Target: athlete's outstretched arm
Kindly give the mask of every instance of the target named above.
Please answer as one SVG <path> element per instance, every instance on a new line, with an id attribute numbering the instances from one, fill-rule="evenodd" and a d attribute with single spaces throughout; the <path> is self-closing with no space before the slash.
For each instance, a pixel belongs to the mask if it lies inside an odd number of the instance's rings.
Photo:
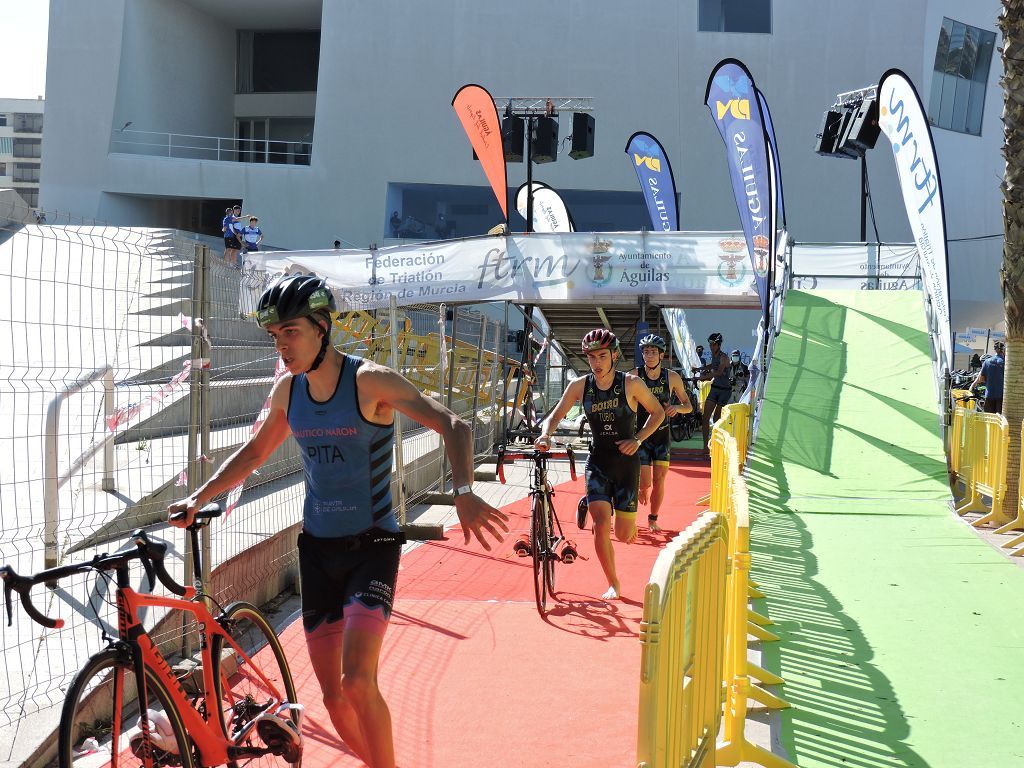
<path id="1" fill-rule="evenodd" d="M 173 503 L 168 508 L 168 517 L 182 511 L 187 511 L 186 517 L 178 521 L 169 521 L 171 525 L 184 528 L 194 521 L 195 512 L 214 498 L 242 482 L 256 469 L 263 464 L 290 434 L 290 428 L 287 421 L 287 403 L 290 392 L 291 376 L 284 376 L 275 384 L 271 397 L 270 412 L 258 431 L 249 438 L 240 449 L 230 456 L 217 470 L 209 480 L 193 492 L 191 496 Z"/>
<path id="2" fill-rule="evenodd" d="M 381 366 L 375 366 L 360 376 L 359 383 L 377 401 L 405 414 L 419 423 L 439 433 L 443 437 L 444 449 L 452 466 L 453 486 L 471 485 L 473 480 L 473 434 L 468 424 L 447 408 L 425 395 L 397 371 Z M 507 515 L 489 504 L 474 493 L 456 495 L 454 504 L 464 532 L 465 543 L 469 543 L 472 533 L 486 550 L 491 550 L 485 531 L 499 541 L 502 537 L 501 531 L 507 532 Z"/>
<path id="3" fill-rule="evenodd" d="M 552 434 L 560 422 L 576 402 L 582 399 L 583 390 L 586 378 L 582 377 L 571 382 L 554 408 L 541 425 L 541 434 L 535 442 L 535 447 L 540 450 L 544 450 L 550 446 Z"/>
<path id="4" fill-rule="evenodd" d="M 666 417 L 671 417 L 681 413 L 683 414 L 692 412 L 692 405 L 686 392 L 682 378 L 679 374 L 674 371 L 669 371 L 669 377 L 670 389 L 680 403 L 676 405 L 669 405 L 665 406 Z"/>

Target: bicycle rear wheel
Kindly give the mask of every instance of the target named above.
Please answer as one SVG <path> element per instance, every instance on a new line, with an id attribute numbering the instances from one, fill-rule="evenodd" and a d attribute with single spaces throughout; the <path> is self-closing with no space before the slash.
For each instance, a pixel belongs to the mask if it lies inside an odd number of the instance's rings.
<path id="1" fill-rule="evenodd" d="M 264 712 L 275 712 L 282 703 L 297 703 L 294 684 L 280 640 L 258 608 L 246 602 L 237 602 L 230 605 L 218 619 L 221 626 L 242 651 L 243 656 L 219 634 L 214 635 L 211 645 L 212 664 L 216 704 L 229 739 L 242 732 L 251 721 Z M 299 767 L 302 755 L 292 762 L 283 755 L 268 754 L 228 761 L 228 767 L 279 768 L 288 765 Z M 264 747 L 255 728 L 251 729 L 239 746 Z M 298 713 L 292 713 L 291 718 L 298 725 Z"/>
<path id="2" fill-rule="evenodd" d="M 164 766 L 193 767 L 192 745 L 175 705 L 164 683 L 148 669 L 146 673 L 147 706 L 150 734 L 148 738 L 143 735 L 139 721 L 138 683 L 133 664 L 127 650 L 110 648 L 91 657 L 72 682 L 63 706 L 58 735 L 58 763 L 61 768 L 97 768 L 101 766 L 158 768 Z"/>
<path id="3" fill-rule="evenodd" d="M 534 497 L 531 515 L 531 548 L 536 605 L 541 616 L 546 615 L 546 608 L 547 594 L 545 580 L 546 551 L 549 544 L 549 537 L 545 512 L 545 503 L 543 493 L 537 493 Z"/>

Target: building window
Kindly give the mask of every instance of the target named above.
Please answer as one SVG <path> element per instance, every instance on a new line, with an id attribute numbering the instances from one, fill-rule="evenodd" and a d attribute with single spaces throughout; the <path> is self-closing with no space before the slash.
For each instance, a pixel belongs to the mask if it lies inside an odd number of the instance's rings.
<path id="1" fill-rule="evenodd" d="M 237 159 L 241 162 L 268 163 L 303 165 L 310 165 L 314 126 L 314 118 L 241 118 L 236 121 L 239 154 Z"/>
<path id="2" fill-rule="evenodd" d="M 14 132 L 37 133 L 42 133 L 43 129 L 43 115 L 36 113 L 15 113 L 13 128 Z"/>
<path id="3" fill-rule="evenodd" d="M 384 238 L 431 240 L 482 235 L 505 218 L 490 187 L 399 183 L 388 183 L 384 216 Z M 638 231 L 651 225 L 643 195 L 633 192 L 561 189 L 560 193 L 575 222 L 577 231 Z M 514 209 L 510 214 L 511 231 L 525 231 L 525 220 Z M 515 189 L 509 189 L 509 199 L 514 202 Z"/>
<path id="4" fill-rule="evenodd" d="M 14 168 L 13 181 L 18 182 L 39 182 L 40 178 L 40 166 L 26 163 L 16 163 Z"/>
<path id="5" fill-rule="evenodd" d="M 995 33 L 944 18 L 939 35 L 934 65 L 928 113 L 930 124 L 940 128 L 975 135 L 981 134 L 986 90 L 995 40 Z"/>
<path id="6" fill-rule="evenodd" d="M 7 175 L 6 163 L 0 163 L 0 177 L 3 177 Z"/>
<path id="7" fill-rule="evenodd" d="M 771 0 L 699 0 L 699 30 L 705 32 L 762 33 L 771 33 Z"/>
<path id="8" fill-rule="evenodd" d="M 16 158 L 41 158 L 41 139 L 31 139 L 15 138 L 13 142 L 13 156 Z"/>
<path id="9" fill-rule="evenodd" d="M 318 74 L 320 43 L 320 30 L 273 32 L 238 31 L 237 65 L 238 79 L 236 86 L 239 94 L 254 93 L 316 92 Z"/>
<path id="10" fill-rule="evenodd" d="M 38 189 L 23 188 L 23 189 L 20 188 L 15 191 L 30 208 L 34 208 L 38 207 L 39 198 Z"/>
<path id="11" fill-rule="evenodd" d="M 7 126 L 8 117 L 7 114 L 0 114 L 0 126 Z"/>

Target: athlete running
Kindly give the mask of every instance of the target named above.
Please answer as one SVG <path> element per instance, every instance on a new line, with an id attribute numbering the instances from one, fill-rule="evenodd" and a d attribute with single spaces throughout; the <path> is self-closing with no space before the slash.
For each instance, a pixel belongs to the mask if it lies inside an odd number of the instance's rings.
<path id="1" fill-rule="evenodd" d="M 486 533 L 500 541 L 508 517 L 473 493 L 472 433 L 468 425 L 390 368 L 338 352 L 329 342 L 335 299 L 323 279 L 303 274 L 281 278 L 260 296 L 256 320 L 271 336 L 287 371 L 273 387 L 269 415 L 256 433 L 216 471 L 212 478 L 187 498 L 170 505 L 169 516 L 184 510 L 185 518 L 171 524 L 187 527 L 200 507 L 245 480 L 291 433 L 301 449 L 306 485 L 302 531 L 298 540 L 303 622 L 311 664 L 322 689 L 325 706 L 340 737 L 370 768 L 393 768 L 395 761 L 390 713 L 377 685 L 378 659 L 391 612 L 403 537 L 392 508 L 390 487 L 396 410 L 441 433 L 452 468 L 456 508 L 467 544 L 472 534 L 489 551 Z"/>
<path id="2" fill-rule="evenodd" d="M 653 333 L 641 338 L 640 343 L 644 367 L 633 369 L 632 374 L 638 376 L 663 406 L 666 418 L 652 435 L 644 441 L 638 453 L 641 464 L 638 500 L 640 505 L 648 503 L 648 490 L 652 489 L 650 495 L 650 512 L 648 516 L 648 527 L 653 532 L 659 532 L 658 517 L 665 493 L 665 481 L 670 463 L 671 435 L 669 420 L 677 414 L 691 413 L 692 407 L 680 375 L 663 367 L 662 363 L 667 346 L 663 338 Z M 637 415 L 638 422 L 645 418 L 646 411 L 640 406 Z M 678 399 L 679 405 L 670 404 L 673 395 Z"/>
<path id="3" fill-rule="evenodd" d="M 656 398 L 637 376 L 614 370 L 620 355 L 618 340 L 612 332 L 602 328 L 591 331 L 581 341 L 592 373 L 570 383 L 556 406 L 542 424 L 542 432 L 535 442 L 537 450 L 550 450 L 552 431 L 575 403 L 581 402 L 593 434 L 592 447 L 586 466 L 587 506 L 577 520 L 582 529 L 587 512 L 592 519 L 596 554 L 610 586 L 601 598 L 608 600 L 618 599 L 621 594 L 611 539 L 611 522 L 614 514 L 616 539 L 631 544 L 637 537 L 636 516 L 640 466 L 638 452 L 643 441 L 654 433 L 664 418 L 664 410 Z M 649 414 L 641 429 L 637 431 L 637 406 L 642 406 Z"/>
<path id="4" fill-rule="evenodd" d="M 721 333 L 715 332 L 709 335 L 708 340 L 711 352 L 710 363 L 700 368 L 700 380 L 711 380 L 709 393 L 703 406 L 703 413 L 702 430 L 705 456 L 709 455 L 709 443 L 711 426 L 719 416 L 724 405 L 728 404 L 731 394 L 732 386 L 730 380 L 730 357 L 721 351 L 723 337 Z"/>

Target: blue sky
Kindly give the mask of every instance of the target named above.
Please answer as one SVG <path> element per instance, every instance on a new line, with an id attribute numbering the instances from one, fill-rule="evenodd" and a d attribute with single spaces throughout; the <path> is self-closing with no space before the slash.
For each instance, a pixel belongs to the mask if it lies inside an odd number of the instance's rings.
<path id="1" fill-rule="evenodd" d="M 49 3 L 45 0 L 0 0 L 0 17 L 3 21 L 4 42 L 0 47 L 0 98 L 34 98 L 45 94 L 45 74 Z"/>

